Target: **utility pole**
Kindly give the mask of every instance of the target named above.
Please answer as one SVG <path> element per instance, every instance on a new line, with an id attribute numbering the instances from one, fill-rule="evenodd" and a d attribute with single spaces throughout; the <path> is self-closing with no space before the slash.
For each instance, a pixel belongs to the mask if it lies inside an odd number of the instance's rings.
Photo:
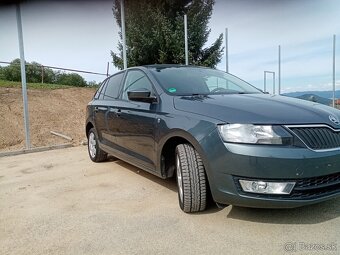
<path id="1" fill-rule="evenodd" d="M 19 48 L 20 56 L 21 71 L 22 91 L 23 101 L 24 115 L 25 135 L 26 144 L 26 148 L 27 150 L 31 149 L 30 137 L 29 124 L 29 115 L 28 110 L 27 95 L 26 74 L 25 67 L 24 46 L 23 40 L 22 25 L 20 6 L 19 2 L 16 6 L 17 29 L 18 31 Z"/>
<path id="2" fill-rule="evenodd" d="M 121 0 L 121 18 L 122 36 L 123 54 L 123 61 L 124 69 L 128 68 L 127 67 L 127 63 L 126 48 L 126 40 L 125 23 L 125 19 L 124 4 L 124 0 Z"/>

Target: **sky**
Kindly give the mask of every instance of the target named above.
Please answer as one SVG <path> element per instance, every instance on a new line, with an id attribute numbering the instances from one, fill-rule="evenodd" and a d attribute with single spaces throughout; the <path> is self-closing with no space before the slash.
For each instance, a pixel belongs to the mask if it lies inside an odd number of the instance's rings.
<path id="1" fill-rule="evenodd" d="M 332 46 L 333 34 L 337 34 L 336 55 L 336 87 L 340 90 L 340 1 L 336 0 L 216 0 L 209 26 L 211 31 L 207 46 L 211 44 L 228 27 L 229 71 L 263 90 L 264 76 L 264 71 L 274 71 L 276 75 L 276 84 L 278 84 L 278 45 L 281 45 L 281 80 L 282 92 L 287 92 L 313 90 L 332 90 Z M 112 13 L 112 1 L 28 1 L 21 6 L 26 61 L 34 61 L 47 65 L 105 73 L 107 62 L 110 62 L 110 74 L 118 70 L 113 67 L 110 54 L 111 50 L 117 51 L 118 34 L 119 30 Z M 10 61 L 19 56 L 16 18 L 14 6 L 0 6 L 0 61 Z M 83 75 L 89 81 L 93 80 L 100 81 L 106 76 L 92 75 Z M 267 81 L 267 88 L 272 93 L 272 78 L 268 74 Z M 225 55 L 220 63 L 218 69 L 225 70 Z"/>

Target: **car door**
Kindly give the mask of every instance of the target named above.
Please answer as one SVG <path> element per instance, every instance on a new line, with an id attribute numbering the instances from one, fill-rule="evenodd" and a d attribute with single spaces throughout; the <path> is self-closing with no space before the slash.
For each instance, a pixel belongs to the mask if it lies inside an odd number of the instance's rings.
<path id="1" fill-rule="evenodd" d="M 93 110 L 93 118 L 95 125 L 96 130 L 100 142 L 104 143 L 106 142 L 107 134 L 106 119 L 105 114 L 106 116 L 107 108 L 106 103 L 104 99 L 104 94 L 107 84 L 107 78 L 102 84 L 100 88 L 97 92 L 94 98 L 94 100 L 92 104 Z"/>
<path id="2" fill-rule="evenodd" d="M 125 77 L 121 94 L 121 98 L 117 104 L 116 115 L 117 117 L 116 126 L 110 126 L 110 129 L 114 127 L 118 129 L 111 131 L 113 132 L 117 132 L 116 139 L 116 143 L 121 151 L 129 156 L 134 158 L 142 165 L 150 170 L 154 171 L 156 163 L 155 148 L 155 133 L 157 104 L 141 102 L 131 101 L 128 99 L 127 92 L 135 90 L 147 90 L 154 94 L 156 93 L 151 82 L 143 71 L 135 69 L 128 71 Z"/>
<path id="3" fill-rule="evenodd" d="M 106 107 L 105 120 L 106 118 L 106 126 L 105 139 L 108 146 L 114 147 L 116 143 L 116 135 L 118 131 L 119 121 L 117 110 L 117 102 L 119 94 L 121 87 L 121 83 L 124 76 L 125 71 L 116 74 L 112 76 L 108 79 L 107 86 L 104 95 L 104 99 Z"/>

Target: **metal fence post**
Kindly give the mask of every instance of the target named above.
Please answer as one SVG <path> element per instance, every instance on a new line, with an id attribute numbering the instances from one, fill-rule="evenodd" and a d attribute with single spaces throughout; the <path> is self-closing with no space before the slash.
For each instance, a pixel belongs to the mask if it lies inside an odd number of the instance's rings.
<path id="1" fill-rule="evenodd" d="M 225 31 L 225 41 L 226 57 L 226 71 L 228 74 L 229 70 L 229 57 L 228 42 L 228 28 L 226 28 Z"/>
<path id="2" fill-rule="evenodd" d="M 271 71 L 264 71 L 264 92 L 266 92 L 266 74 L 269 73 L 273 75 L 273 93 L 275 96 L 275 72 Z"/>
<path id="3" fill-rule="evenodd" d="M 21 67 L 21 71 L 22 91 L 23 98 L 24 118 L 25 131 L 26 145 L 26 149 L 30 150 L 31 146 L 30 141 L 29 120 L 28 106 L 27 99 L 26 78 L 25 64 L 24 49 L 23 37 L 22 28 L 21 13 L 20 8 L 20 4 L 19 2 L 16 6 L 17 27 L 18 31 L 19 49 L 20 53 Z"/>
<path id="4" fill-rule="evenodd" d="M 125 13 L 124 4 L 124 0 L 121 0 L 121 22 L 122 36 L 123 54 L 123 61 L 124 69 L 127 69 L 127 64 L 126 47 L 126 40 L 125 23 Z"/>
<path id="5" fill-rule="evenodd" d="M 44 83 L 44 67 L 42 64 L 41 66 L 42 80 L 41 84 L 42 83 Z"/>
<path id="6" fill-rule="evenodd" d="M 333 107 L 335 107 L 335 59 L 336 43 L 336 36 L 334 33 L 333 38 Z"/>
<path id="7" fill-rule="evenodd" d="M 106 75 L 108 78 L 109 74 L 109 62 L 107 62 L 107 70 Z"/>
<path id="8" fill-rule="evenodd" d="M 281 92 L 281 47 L 279 44 L 278 49 L 278 93 L 280 96 Z"/>
<path id="9" fill-rule="evenodd" d="M 185 13 L 184 18 L 184 28 L 185 44 L 185 64 L 187 65 L 189 64 L 188 55 L 188 41 L 187 26 L 187 16 Z"/>

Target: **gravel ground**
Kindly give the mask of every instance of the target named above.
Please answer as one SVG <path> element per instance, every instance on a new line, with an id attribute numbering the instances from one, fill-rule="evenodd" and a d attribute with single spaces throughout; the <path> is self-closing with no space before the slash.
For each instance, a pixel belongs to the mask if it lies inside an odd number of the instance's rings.
<path id="1" fill-rule="evenodd" d="M 119 160 L 96 164 L 89 160 L 85 146 L 66 149 L 0 158 L 0 254 L 340 254 L 340 198 L 311 206 L 294 209 L 275 210 L 242 208 L 230 206 L 224 209 L 218 209 L 213 205 L 205 213 L 193 214 L 185 214 L 179 208 L 177 198 L 177 188 L 174 180 L 162 180 Z"/>

